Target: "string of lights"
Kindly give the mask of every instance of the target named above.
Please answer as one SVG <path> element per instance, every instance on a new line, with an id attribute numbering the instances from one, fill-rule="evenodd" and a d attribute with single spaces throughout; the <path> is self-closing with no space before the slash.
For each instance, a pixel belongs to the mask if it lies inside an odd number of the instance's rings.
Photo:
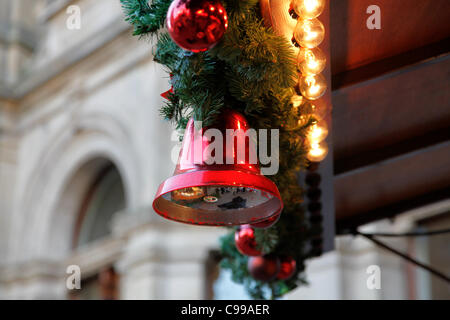
<path id="1" fill-rule="evenodd" d="M 307 134 L 306 143 L 309 148 L 307 156 L 308 160 L 315 162 L 320 162 L 328 155 L 328 146 L 325 140 L 328 135 L 328 124 L 324 119 L 329 111 L 327 105 L 320 100 L 327 90 L 327 83 L 325 77 L 320 73 L 325 69 L 327 61 L 326 55 L 319 47 L 325 37 L 325 27 L 318 18 L 322 13 L 326 4 L 326 0 L 294 0 L 292 3 L 292 15 L 297 18 L 297 24 L 294 31 L 293 37 L 293 41 L 296 46 L 300 48 L 297 61 L 300 74 L 298 85 L 299 94 L 294 96 L 292 101 L 295 108 L 297 108 L 302 115 L 298 123 L 299 126 L 304 126 L 312 117 L 314 121 Z"/>

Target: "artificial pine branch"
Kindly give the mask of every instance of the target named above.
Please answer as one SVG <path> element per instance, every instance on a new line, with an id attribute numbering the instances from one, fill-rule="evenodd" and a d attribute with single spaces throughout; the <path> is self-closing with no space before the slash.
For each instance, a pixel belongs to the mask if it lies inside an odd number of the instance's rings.
<path id="1" fill-rule="evenodd" d="M 151 5 L 149 5 L 149 0 L 120 0 L 126 16 L 125 20 L 134 26 L 134 31 L 133 35 L 137 35 L 141 36 L 147 34 L 156 32 L 164 26 L 166 15 L 169 7 L 172 1 L 170 0 L 153 0 Z"/>
<path id="2" fill-rule="evenodd" d="M 308 121 L 303 127 L 290 129 L 290 124 L 297 124 L 301 116 L 293 107 L 291 101 L 297 76 L 296 63 L 289 42 L 278 36 L 263 24 L 258 0 L 222 0 L 228 14 L 229 26 L 221 42 L 209 51 L 196 54 L 185 51 L 176 45 L 164 30 L 165 18 L 172 0 L 153 0 L 150 5 L 147 0 L 120 0 L 126 16 L 126 20 L 134 26 L 134 35 L 158 34 L 158 40 L 153 58 L 170 72 L 174 93 L 169 95 L 169 101 L 159 110 L 164 119 L 174 122 L 178 129 L 184 129 L 188 120 L 192 116 L 208 125 L 213 123 L 222 110 L 228 108 L 244 113 L 251 127 L 258 129 L 280 129 L 279 170 L 277 175 L 269 177 L 277 184 L 285 206 L 279 222 L 271 228 L 263 230 L 256 230 L 255 235 L 263 251 L 292 256 L 297 261 L 297 270 L 294 276 L 289 280 L 264 283 L 253 279 L 247 269 L 248 258 L 239 253 L 234 244 L 234 228 L 220 240 L 223 258 L 221 262 L 222 268 L 231 269 L 233 281 L 243 284 L 251 296 L 256 299 L 278 298 L 306 282 L 304 276 L 305 244 L 309 236 L 319 230 L 310 230 L 305 221 L 302 204 L 302 190 L 298 184 L 297 172 L 307 164 L 306 151 L 302 143 L 307 129 L 312 122 Z"/>

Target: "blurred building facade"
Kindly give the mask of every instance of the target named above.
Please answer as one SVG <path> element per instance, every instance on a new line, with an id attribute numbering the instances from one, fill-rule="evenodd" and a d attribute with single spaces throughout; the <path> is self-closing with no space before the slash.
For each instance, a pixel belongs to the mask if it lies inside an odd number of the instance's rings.
<path id="1" fill-rule="evenodd" d="M 151 43 L 131 37 L 129 25 L 124 22 L 119 1 L 7 1 L 1 0 L 0 5 L 3 40 L 0 46 L 1 93 L 0 198 L 0 257 L 0 298 L 67 298 L 66 269 L 68 265 L 80 265 L 84 287 L 112 267 L 118 276 L 119 298 L 204 298 L 204 266 L 210 249 L 215 248 L 219 231 L 167 223 L 152 213 L 151 204 L 158 184 L 171 174 L 172 131 L 169 125 L 161 120 L 158 110 L 162 102 L 160 94 L 168 89 L 167 75 L 152 60 Z M 87 297 L 100 298 L 98 290 L 91 291 Z M 80 29 L 76 25 L 78 7 L 80 11 Z"/>
<path id="2" fill-rule="evenodd" d="M 217 249 L 217 237 L 224 232 L 220 229 L 192 227 L 164 221 L 152 212 L 151 205 L 158 184 L 172 174 L 174 164 L 170 160 L 176 144 L 171 126 L 161 120 L 158 109 L 162 102 L 160 94 L 168 89 L 167 73 L 152 61 L 151 39 L 139 41 L 131 35 L 129 24 L 124 22 L 119 0 L 0 0 L 0 298 L 5 299 L 120 299 L 169 299 L 246 298 L 225 279 L 215 293 L 212 282 L 217 278 L 217 265 L 212 252 Z M 288 298 L 334 299 L 429 298 L 412 294 L 409 276 L 425 283 L 424 276 L 405 273 L 409 267 L 397 258 L 381 252 L 363 240 L 340 239 L 336 251 L 310 263 L 308 270 L 312 283 L 311 287 L 295 291 Z M 377 291 L 369 290 L 366 285 L 366 268 L 373 264 L 382 264 L 384 289 Z M 82 281 L 82 290 L 67 290 L 67 266 L 80 266 Z M 416 227 L 416 219 L 409 217 L 394 224 L 380 223 L 370 228 L 409 230 Z M 448 203 L 421 213 L 419 217 L 439 214 L 449 209 Z M 398 246 L 408 249 L 408 242 L 399 241 Z M 80 28 L 76 27 L 78 8 L 80 15 Z"/>

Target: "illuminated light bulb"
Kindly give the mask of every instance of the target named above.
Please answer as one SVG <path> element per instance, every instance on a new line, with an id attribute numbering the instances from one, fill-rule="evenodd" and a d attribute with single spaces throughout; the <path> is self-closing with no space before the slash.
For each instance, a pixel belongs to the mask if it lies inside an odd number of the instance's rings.
<path id="1" fill-rule="evenodd" d="M 324 141 L 320 142 L 315 142 L 311 143 L 310 148 L 307 154 L 307 159 L 312 162 L 319 162 L 324 160 L 328 154 L 329 149 L 327 143 Z"/>
<path id="2" fill-rule="evenodd" d="M 316 19 L 310 20 L 302 19 L 304 20 L 299 20 L 294 31 L 294 35 L 295 39 L 300 46 L 303 47 L 312 49 L 320 45 L 324 39 L 325 35 L 325 29 L 323 25 L 320 21 Z"/>
<path id="3" fill-rule="evenodd" d="M 308 130 L 307 135 L 307 139 L 312 143 L 318 143 L 324 140 L 325 140 L 328 135 L 328 125 L 326 121 L 316 121 Z"/>
<path id="4" fill-rule="evenodd" d="M 327 88 L 326 80 L 323 75 L 319 74 L 320 75 L 310 75 L 301 77 L 299 84 L 299 88 L 301 93 L 303 97 L 309 100 L 316 100 L 323 96 Z"/>
<path id="5" fill-rule="evenodd" d="M 304 103 L 304 99 L 303 96 L 299 95 L 294 95 L 291 99 L 291 103 L 293 107 L 293 108 L 297 109 Z"/>
<path id="6" fill-rule="evenodd" d="M 305 19 L 313 19 L 318 17 L 324 10 L 326 2 L 326 0 L 294 0 L 293 5 L 293 7 L 296 13 L 301 17 Z"/>
<path id="7" fill-rule="evenodd" d="M 312 75 L 321 73 L 324 69 L 326 65 L 327 60 L 325 55 L 321 49 L 317 48 L 310 49 L 306 48 L 301 48 L 298 57 L 298 65 L 299 69 L 303 75 Z"/>

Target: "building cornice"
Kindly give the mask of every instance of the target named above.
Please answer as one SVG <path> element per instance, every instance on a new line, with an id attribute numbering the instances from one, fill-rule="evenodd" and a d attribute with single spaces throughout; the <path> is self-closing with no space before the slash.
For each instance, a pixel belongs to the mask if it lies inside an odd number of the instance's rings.
<path id="1" fill-rule="evenodd" d="M 70 67 L 97 51 L 116 38 L 122 33 L 129 30 L 129 25 L 125 23 L 121 17 L 115 17 L 101 32 L 97 32 L 87 39 L 68 48 L 57 57 L 45 64 L 33 70 L 28 74 L 21 77 L 16 84 L 10 86 L 0 85 L 0 97 L 4 99 L 17 100 L 21 99 L 45 83 L 57 76 Z"/>
<path id="2" fill-rule="evenodd" d="M 56 0 L 48 5 L 46 8 L 38 18 L 39 21 L 44 23 L 49 20 L 56 15 L 62 10 L 72 3 L 76 1 L 74 0 Z"/>
<path id="3" fill-rule="evenodd" d="M 36 25 L 32 28 L 20 23 L 8 21 L 0 21 L 0 42 L 4 43 L 8 46 L 12 44 L 17 44 L 21 46 L 27 50 L 32 51 L 37 48 L 39 41 L 39 36 L 41 32 L 41 28 L 36 28 Z"/>

